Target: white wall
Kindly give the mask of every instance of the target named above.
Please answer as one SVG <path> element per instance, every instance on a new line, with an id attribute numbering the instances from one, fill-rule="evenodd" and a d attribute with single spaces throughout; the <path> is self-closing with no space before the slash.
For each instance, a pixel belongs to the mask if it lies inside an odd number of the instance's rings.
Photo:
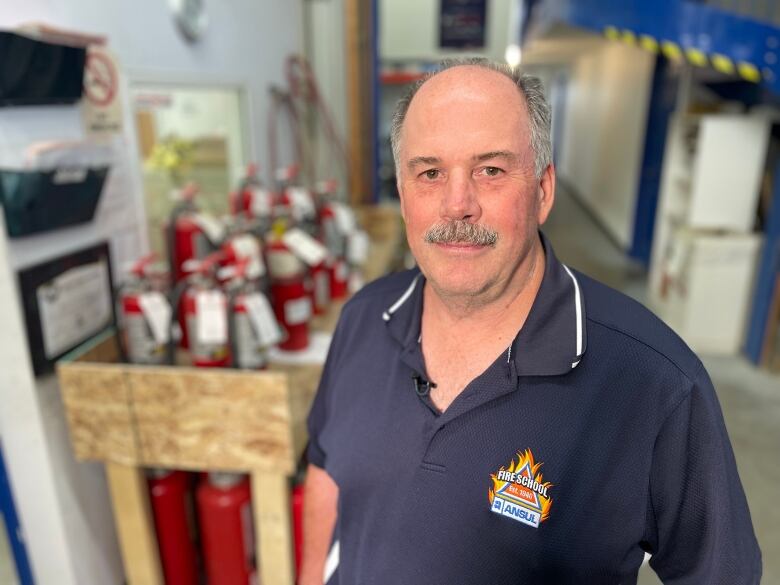
<path id="1" fill-rule="evenodd" d="M 569 81 L 566 93 L 563 139 L 560 154 L 558 173 L 571 184 L 587 205 L 621 246 L 628 248 L 632 241 L 635 204 L 637 199 L 654 62 L 652 53 L 617 43 L 602 40 L 602 47 L 587 51 L 569 66 Z"/>
<path id="2" fill-rule="evenodd" d="M 379 0 L 380 57 L 383 62 L 396 60 L 405 61 L 412 60 L 435 61 L 461 53 L 460 51 L 443 50 L 438 47 L 440 0 Z M 494 60 L 503 61 L 507 45 L 516 41 L 516 36 L 519 32 L 519 25 L 514 22 L 516 0 L 489 0 L 487 4 L 487 14 L 486 47 L 480 51 L 469 51 L 468 54 L 487 57 Z"/>
<path id="3" fill-rule="evenodd" d="M 10 241 L 0 228 L 0 368 L 0 420 L 5 456 L 37 583 L 65 585 L 109 585 L 123 582 L 102 469 L 96 464 L 79 464 L 72 460 L 68 447 L 61 405 L 53 379 L 33 379 L 16 288 L 15 270 L 107 238 L 111 240 L 115 268 L 140 254 L 145 247 L 141 183 L 129 96 L 125 93 L 124 114 L 126 133 L 114 142 L 115 163 L 94 223 L 34 237 Z M 0 3 L 0 27 L 8 28 L 24 22 L 37 21 L 65 28 L 106 35 L 123 68 L 125 86 L 137 80 L 183 83 L 243 85 L 251 115 L 249 134 L 256 160 L 266 161 L 265 132 L 268 85 L 282 83 L 283 56 L 300 50 L 301 0 L 278 2 L 271 0 L 238 0 L 206 2 L 210 23 L 203 41 L 193 47 L 180 38 L 164 0 L 138 0 L 131 2 L 100 0 L 14 0 Z M 0 109 L 0 153 L 20 150 L 36 140 L 83 138 L 78 106 Z"/>

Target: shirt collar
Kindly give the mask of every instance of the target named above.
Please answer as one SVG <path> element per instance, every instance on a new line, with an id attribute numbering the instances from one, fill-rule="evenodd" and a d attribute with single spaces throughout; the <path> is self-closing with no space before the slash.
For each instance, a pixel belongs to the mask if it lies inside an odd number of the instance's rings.
<path id="1" fill-rule="evenodd" d="M 586 321 L 584 300 L 577 276 L 565 265 L 558 260 L 548 239 L 540 232 L 541 239 L 545 253 L 545 271 L 542 282 L 527 319 L 506 353 L 506 359 L 519 376 L 562 375 L 578 366 L 586 350 Z M 405 290 L 382 314 L 390 335 L 409 351 L 418 343 L 420 334 L 423 293 L 425 279 L 419 269 L 414 269 L 412 280 Z"/>

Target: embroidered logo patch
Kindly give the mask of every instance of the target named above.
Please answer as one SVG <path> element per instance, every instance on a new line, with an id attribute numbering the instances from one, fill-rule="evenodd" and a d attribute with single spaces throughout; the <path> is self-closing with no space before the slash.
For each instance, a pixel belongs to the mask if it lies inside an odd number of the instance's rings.
<path id="1" fill-rule="evenodd" d="M 548 519 L 552 500 L 549 494 L 549 489 L 554 485 L 549 482 L 544 482 L 542 475 L 539 470 L 543 463 L 535 463 L 531 449 L 517 452 L 516 459 L 512 459 L 507 467 L 502 466 L 495 474 L 491 474 L 492 486 L 488 491 L 488 495 L 492 512 L 502 515 L 536 528 L 544 521 Z"/>

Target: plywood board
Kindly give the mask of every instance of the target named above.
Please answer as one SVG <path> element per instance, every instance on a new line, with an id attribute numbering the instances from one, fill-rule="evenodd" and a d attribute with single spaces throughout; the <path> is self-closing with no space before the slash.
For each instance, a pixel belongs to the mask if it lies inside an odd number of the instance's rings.
<path id="1" fill-rule="evenodd" d="M 275 371 L 283 372 L 287 377 L 289 386 L 290 422 L 293 444 L 293 452 L 297 461 L 301 456 L 308 442 L 308 434 L 306 426 L 306 420 L 319 384 L 322 371 L 322 365 L 297 365 L 271 364 L 271 368 Z"/>
<path id="2" fill-rule="evenodd" d="M 192 469 L 229 470 L 257 469 L 293 473 L 295 461 L 290 427 L 291 417 L 286 378 L 283 374 L 268 372 L 262 373 L 212 369 L 149 367 L 136 367 L 127 370 L 143 465 Z"/>
<path id="3" fill-rule="evenodd" d="M 59 363 L 58 376 L 67 418 L 73 451 L 77 459 L 111 461 L 131 465 L 139 461 L 138 447 L 131 413 L 129 389 L 126 382 L 125 368 L 120 365 L 69 363 Z"/>

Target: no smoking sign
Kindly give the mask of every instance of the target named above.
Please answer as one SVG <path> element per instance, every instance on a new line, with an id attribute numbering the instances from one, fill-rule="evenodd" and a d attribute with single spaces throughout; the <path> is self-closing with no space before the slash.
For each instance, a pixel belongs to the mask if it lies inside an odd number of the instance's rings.
<path id="1" fill-rule="evenodd" d="M 96 105 L 103 107 L 108 106 L 116 95 L 118 82 L 118 78 L 115 64 L 105 52 L 90 51 L 88 55 L 85 70 L 84 87 L 87 98 Z"/>
<path id="2" fill-rule="evenodd" d="M 93 45 L 88 48 L 84 77 L 84 99 L 83 116 L 87 132 L 92 138 L 103 139 L 109 139 L 122 130 L 122 115 L 121 102 L 119 94 L 120 80 L 119 70 L 116 61 L 111 53 L 104 46 Z"/>

